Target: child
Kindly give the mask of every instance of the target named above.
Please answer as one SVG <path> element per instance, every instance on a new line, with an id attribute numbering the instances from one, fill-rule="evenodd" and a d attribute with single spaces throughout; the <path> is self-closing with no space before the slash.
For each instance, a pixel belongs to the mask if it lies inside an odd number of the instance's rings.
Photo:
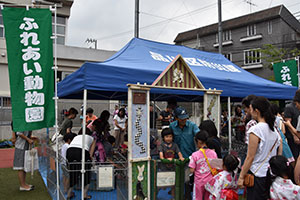
<path id="1" fill-rule="evenodd" d="M 293 167 L 289 164 L 287 159 L 283 156 L 274 156 L 269 160 L 270 167 L 267 173 L 267 183 L 270 189 L 269 191 L 270 199 L 271 200 L 277 200 L 284 199 L 293 200 L 300 199 L 300 186 L 295 185 L 292 181 L 293 177 Z"/>
<path id="2" fill-rule="evenodd" d="M 71 133 L 71 131 L 73 124 L 72 119 L 75 119 L 78 113 L 78 111 L 74 108 L 70 108 L 68 112 L 68 114 L 66 118 L 62 123 L 61 128 L 59 133 L 64 136 L 65 135 L 68 133 Z"/>
<path id="3" fill-rule="evenodd" d="M 185 160 L 184 159 L 176 143 L 173 142 L 174 134 L 171 128 L 166 128 L 162 130 L 161 136 L 163 141 L 161 145 L 160 145 L 158 149 L 159 153 L 160 159 L 167 159 L 171 161 L 176 157 L 176 153 L 181 161 Z"/>
<path id="4" fill-rule="evenodd" d="M 238 189 L 237 185 L 237 181 L 236 174 L 235 172 L 239 164 L 239 160 L 233 155 L 229 154 L 223 158 L 223 171 L 214 176 L 212 180 L 208 182 L 205 186 L 205 189 L 210 193 L 209 198 L 209 200 L 226 200 L 226 194 L 227 192 L 234 193 L 233 197 L 234 196 L 238 199 L 237 189 Z"/>
<path id="5" fill-rule="evenodd" d="M 66 153 L 69 146 L 69 145 L 75 136 L 75 134 L 71 133 L 70 134 L 66 134 L 63 138 L 63 139 L 65 143 L 62 147 L 61 149 L 62 163 L 63 179 L 64 191 L 66 192 L 68 191 L 69 181 L 69 174 L 67 168 L 66 157 Z"/>
<path id="6" fill-rule="evenodd" d="M 208 160 L 217 158 L 217 156 L 216 152 L 210 149 L 208 149 L 206 143 L 208 139 L 208 135 L 207 131 L 202 130 L 196 134 L 195 139 L 197 146 L 199 150 L 193 153 L 190 158 L 190 164 L 189 162 L 190 172 L 195 174 L 194 175 L 194 180 L 193 199 L 197 200 L 208 199 L 209 193 L 205 191 L 204 187 L 206 183 L 210 181 L 213 177 L 204 155 L 201 150 L 202 148 L 205 152 L 206 156 Z"/>
<path id="7" fill-rule="evenodd" d="M 112 136 L 108 136 L 107 140 L 104 140 L 103 144 L 106 154 L 106 155 L 108 159 L 112 159 L 113 155 L 113 147 L 115 142 L 115 138 Z"/>
<path id="8" fill-rule="evenodd" d="M 120 149 L 119 149 L 122 155 L 126 157 L 127 157 L 128 149 L 128 134 L 125 134 L 124 137 L 124 143 L 122 144 Z"/>
<path id="9" fill-rule="evenodd" d="M 97 119 L 97 116 L 93 114 L 94 110 L 92 108 L 88 108 L 86 111 L 86 125 L 87 125 L 91 122 Z"/>
<path id="10" fill-rule="evenodd" d="M 167 159 L 171 161 L 178 155 L 179 158 L 182 162 L 184 159 L 181 152 L 180 152 L 179 148 L 176 143 L 173 142 L 174 134 L 171 128 L 164 128 L 161 133 L 162 140 L 163 140 L 161 144 L 158 148 L 159 155 L 160 159 Z M 159 168 L 163 171 L 175 171 L 175 165 L 171 164 L 167 164 L 162 166 Z M 175 187 L 172 187 L 170 192 L 167 194 L 171 194 L 174 198 L 175 194 Z"/>

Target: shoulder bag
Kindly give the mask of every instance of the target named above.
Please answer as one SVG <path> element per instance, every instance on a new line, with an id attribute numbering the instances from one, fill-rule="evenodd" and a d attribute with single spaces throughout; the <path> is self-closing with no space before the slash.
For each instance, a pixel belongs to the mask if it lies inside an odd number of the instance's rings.
<path id="1" fill-rule="evenodd" d="M 243 185 L 249 188 L 249 187 L 253 187 L 254 185 L 254 174 L 258 173 L 257 172 L 262 166 L 266 161 L 270 154 L 274 148 L 278 140 L 278 136 L 277 139 L 276 138 L 275 142 L 270 150 L 268 154 L 261 164 L 260 165 L 255 171 L 253 174 L 246 174 L 244 178 L 244 182 Z"/>
<path id="2" fill-rule="evenodd" d="M 219 173 L 217 169 L 216 168 L 212 168 L 209 162 L 204 149 L 202 147 L 200 150 L 203 154 L 207 163 L 208 166 L 210 170 L 212 175 L 214 176 L 218 174 Z"/>

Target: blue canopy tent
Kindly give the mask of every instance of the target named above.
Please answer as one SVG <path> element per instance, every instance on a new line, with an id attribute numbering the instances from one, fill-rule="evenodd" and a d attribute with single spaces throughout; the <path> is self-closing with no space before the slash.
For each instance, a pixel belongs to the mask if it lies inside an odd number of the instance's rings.
<path id="1" fill-rule="evenodd" d="M 127 100 L 128 84 L 138 84 L 136 83 L 151 85 L 156 79 L 167 67 L 172 60 L 179 54 L 183 57 L 185 61 L 207 90 L 212 89 L 223 90 L 221 96 L 228 97 L 228 115 L 231 116 L 230 111 L 230 97 L 238 98 L 242 98 L 250 94 L 260 96 L 264 96 L 270 99 L 292 99 L 297 88 L 269 81 L 254 75 L 240 68 L 228 60 L 221 54 L 205 52 L 186 47 L 155 42 L 142 39 L 134 38 L 124 47 L 117 53 L 109 59 L 101 63 L 84 63 L 81 68 L 67 77 L 58 84 L 58 97 L 62 98 L 83 99 L 83 126 L 85 125 L 86 103 L 87 99 L 100 99 Z M 169 99 L 172 94 L 176 96 L 178 101 L 198 101 L 202 100 L 203 92 L 195 90 L 185 90 L 163 89 L 151 88 L 151 99 L 156 101 Z M 229 148 L 231 150 L 231 121 L 229 120 L 228 132 Z M 82 148 L 83 156 L 84 157 L 84 148 Z M 82 165 L 84 168 L 84 160 L 83 158 Z M 85 135 L 85 129 L 83 129 L 83 135 Z M 85 178 L 82 178 L 83 183 Z"/>
<path id="2" fill-rule="evenodd" d="M 127 99 L 127 83 L 135 84 L 138 83 L 151 85 L 153 82 L 179 53 L 202 83 L 206 89 L 210 88 L 224 91 L 221 96 L 242 98 L 250 94 L 260 96 L 264 96 L 270 99 L 292 99 L 297 88 L 273 82 L 259 77 L 242 69 L 228 60 L 221 54 L 206 52 L 182 46 L 160 43 L 137 38 L 133 38 L 129 43 L 113 56 L 104 62 L 100 63 L 84 63 L 81 68 L 67 77 L 58 84 L 58 97 L 65 98 L 82 99 L 84 89 L 88 90 L 88 99 L 114 99 L 116 100 Z M 196 91 L 192 91 L 163 89 L 151 89 L 151 93 L 156 100 L 164 100 L 167 98 L 163 94 L 180 96 L 182 101 L 196 101 L 204 93 Z"/>

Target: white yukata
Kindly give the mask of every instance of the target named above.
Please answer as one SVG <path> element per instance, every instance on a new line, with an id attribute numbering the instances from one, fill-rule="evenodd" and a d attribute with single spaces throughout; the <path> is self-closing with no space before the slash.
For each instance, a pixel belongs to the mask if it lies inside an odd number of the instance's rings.
<path id="1" fill-rule="evenodd" d="M 213 177 L 214 178 L 205 185 L 205 189 L 210 193 L 209 198 L 209 200 L 226 200 L 226 196 L 224 194 L 222 190 L 224 190 L 229 189 L 235 191 L 236 193 L 238 189 L 237 185 L 237 181 L 236 176 L 234 177 L 231 176 L 233 175 L 229 172 L 224 170 Z"/>
<path id="2" fill-rule="evenodd" d="M 293 182 L 289 179 L 284 179 L 280 177 L 277 177 L 273 183 L 270 189 L 270 200 L 299 200 L 300 198 L 300 186 L 293 184 Z"/>

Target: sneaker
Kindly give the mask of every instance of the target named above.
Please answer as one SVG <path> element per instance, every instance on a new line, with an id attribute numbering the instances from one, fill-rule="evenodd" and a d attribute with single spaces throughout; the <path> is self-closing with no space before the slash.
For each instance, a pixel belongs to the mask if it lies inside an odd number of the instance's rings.
<path id="1" fill-rule="evenodd" d="M 33 187 L 26 188 L 22 187 L 20 187 L 19 190 L 22 191 L 29 191 L 33 190 Z"/>

